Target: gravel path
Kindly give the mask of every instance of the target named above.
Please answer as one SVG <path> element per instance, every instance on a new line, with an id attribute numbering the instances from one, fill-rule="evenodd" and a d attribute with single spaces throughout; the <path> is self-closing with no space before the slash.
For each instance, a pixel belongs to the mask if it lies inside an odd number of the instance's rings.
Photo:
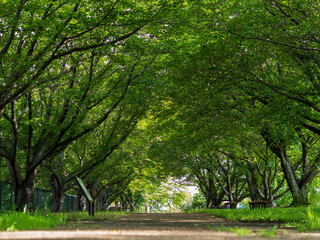
<path id="1" fill-rule="evenodd" d="M 174 213 L 172 214 L 127 214 L 118 219 L 110 221 L 92 222 L 84 222 L 77 224 L 71 224 L 68 226 L 57 227 L 54 231 L 31 231 L 9 232 L 0 232 L 0 239 L 78 239 L 84 239 L 91 240 L 96 239 L 119 240 L 134 240 L 139 239 L 144 240 L 148 239 L 161 240 L 182 240 L 233 239 L 241 240 L 242 239 L 270 239 L 260 237 L 260 233 L 275 225 L 278 225 L 278 235 L 272 239 L 320 239 L 320 233 L 298 233 L 290 229 L 280 226 L 279 223 L 254 223 L 234 222 L 215 217 L 207 214 L 191 213 Z M 232 232 L 220 231 L 223 228 L 236 228 L 234 227 L 251 229 L 255 234 L 248 236 L 240 236 Z"/>

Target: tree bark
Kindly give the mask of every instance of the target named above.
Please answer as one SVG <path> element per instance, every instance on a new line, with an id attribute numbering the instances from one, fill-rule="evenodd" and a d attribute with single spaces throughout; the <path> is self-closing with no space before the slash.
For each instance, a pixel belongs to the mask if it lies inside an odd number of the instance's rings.
<path id="1" fill-rule="evenodd" d="M 79 206 L 79 211 L 83 212 L 87 210 L 86 204 L 86 200 L 85 196 L 81 193 L 79 194 L 78 195 L 79 200 L 79 204 L 78 208 Z"/>
<path id="2" fill-rule="evenodd" d="M 63 211 L 64 201 L 64 193 L 63 184 L 62 182 L 57 176 L 51 175 L 50 182 L 51 189 L 52 195 L 52 212 L 61 212 Z"/>
<path id="3" fill-rule="evenodd" d="M 283 143 L 278 144 L 274 142 L 268 131 L 263 131 L 262 134 L 269 148 L 275 154 L 280 158 L 282 170 L 290 191 L 292 195 L 292 201 L 291 206 L 298 206 L 309 205 L 307 188 L 307 184 L 311 183 L 315 176 L 318 171 L 319 159 L 319 155 L 315 161 L 313 168 L 308 169 L 308 167 L 304 166 L 305 164 L 309 165 L 308 162 L 308 155 L 307 153 L 308 149 L 304 147 L 303 139 L 301 140 L 303 151 L 302 161 L 303 165 L 303 176 L 300 180 L 297 176 L 294 167 L 291 163 L 287 154 L 286 147 Z"/>
<path id="4" fill-rule="evenodd" d="M 245 174 L 247 183 L 248 184 L 250 199 L 251 197 L 251 201 L 257 201 L 262 200 L 262 197 L 259 191 L 259 188 L 257 184 L 257 180 L 255 174 L 256 176 L 255 170 L 251 163 L 250 164 L 247 160 L 248 171 L 249 169 L 248 173 Z"/>
<path id="5" fill-rule="evenodd" d="M 14 184 L 15 200 L 16 211 L 24 211 L 27 209 L 32 212 L 34 211 L 34 195 L 36 178 L 36 174 L 37 173 L 33 172 L 31 174 L 27 174 L 24 181 L 22 183 Z"/>

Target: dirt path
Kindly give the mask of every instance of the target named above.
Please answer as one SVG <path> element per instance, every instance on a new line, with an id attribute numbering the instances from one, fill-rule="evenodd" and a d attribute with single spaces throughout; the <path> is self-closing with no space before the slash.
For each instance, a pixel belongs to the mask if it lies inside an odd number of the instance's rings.
<path id="1" fill-rule="evenodd" d="M 86 239 L 90 240 L 97 239 L 120 240 L 132 240 L 139 239 L 144 240 L 148 239 L 161 240 L 188 240 L 227 239 L 265 239 L 260 236 L 263 231 L 266 231 L 276 225 L 278 226 L 278 235 L 271 239 L 320 239 L 320 233 L 298 233 L 288 228 L 280 226 L 279 223 L 254 223 L 234 222 L 211 216 L 206 214 L 183 213 L 176 213 L 174 214 L 131 214 L 125 215 L 118 219 L 110 221 L 73 223 L 67 226 L 58 227 L 53 231 L 32 231 L 10 232 L 0 232 L 0 239 Z M 246 236 L 241 236 L 232 232 L 220 231 L 228 228 L 244 228 L 252 230 L 253 234 Z"/>

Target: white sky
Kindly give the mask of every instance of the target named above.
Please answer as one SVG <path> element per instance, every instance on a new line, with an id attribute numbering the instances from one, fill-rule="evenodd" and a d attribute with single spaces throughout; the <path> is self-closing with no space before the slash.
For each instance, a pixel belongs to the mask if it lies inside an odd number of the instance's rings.
<path id="1" fill-rule="evenodd" d="M 190 192 L 193 196 L 194 194 L 199 192 L 198 189 L 198 187 L 194 186 L 187 186 L 187 188 L 188 192 Z"/>

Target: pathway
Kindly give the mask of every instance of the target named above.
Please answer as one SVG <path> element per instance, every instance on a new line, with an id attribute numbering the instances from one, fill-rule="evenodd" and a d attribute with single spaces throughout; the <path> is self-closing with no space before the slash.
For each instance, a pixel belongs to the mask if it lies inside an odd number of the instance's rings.
<path id="1" fill-rule="evenodd" d="M 173 214 L 131 214 L 125 215 L 118 219 L 110 221 L 92 222 L 88 222 L 59 227 L 52 231 L 31 231 L 9 232 L 0 232 L 0 239 L 60 239 L 95 240 L 99 239 L 114 240 L 145 240 L 149 239 L 156 240 L 202 240 L 215 239 L 219 240 L 226 239 L 234 239 L 238 240 L 245 239 L 271 239 L 259 237 L 258 234 L 279 223 L 253 223 L 233 222 L 205 214 L 183 213 L 175 213 Z M 277 228 L 279 233 L 275 239 L 320 239 L 320 233 L 298 233 L 281 226 Z M 234 227 L 251 229 L 256 234 L 249 236 L 240 236 L 234 233 L 220 230 L 228 228 L 236 228 Z"/>

